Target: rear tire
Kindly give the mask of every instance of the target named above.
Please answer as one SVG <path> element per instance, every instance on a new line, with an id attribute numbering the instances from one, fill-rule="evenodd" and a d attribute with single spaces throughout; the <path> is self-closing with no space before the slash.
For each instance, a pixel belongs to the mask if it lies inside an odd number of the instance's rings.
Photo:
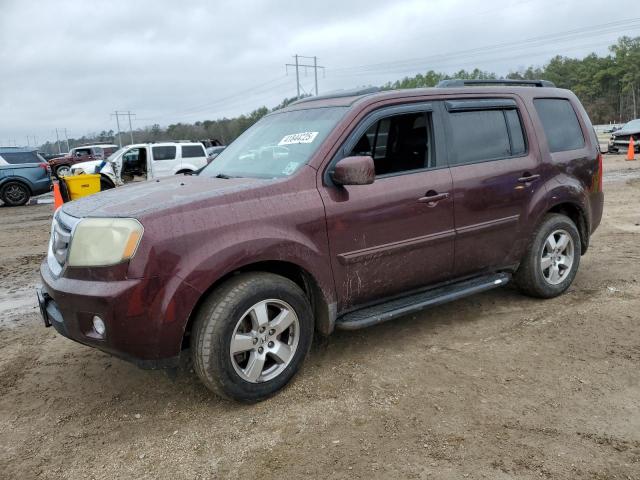
<path id="1" fill-rule="evenodd" d="M 516 284 L 523 293 L 530 296 L 540 298 L 553 298 L 565 292 L 573 281 L 577 273 L 580 261 L 581 251 L 580 235 L 575 225 L 570 218 L 561 214 L 547 214 L 534 233 L 532 241 L 514 277 Z"/>
<path id="2" fill-rule="evenodd" d="M 256 402 L 267 398 L 282 389 L 297 372 L 308 352 L 312 341 L 314 326 L 312 310 L 308 300 L 303 291 L 294 282 L 274 274 L 253 272 L 238 275 L 226 282 L 209 295 L 196 315 L 191 337 L 191 347 L 194 369 L 204 385 L 218 395 L 243 402 Z"/>
<path id="3" fill-rule="evenodd" d="M 5 184 L 0 191 L 0 197 L 6 206 L 21 206 L 27 203 L 31 195 L 29 188 L 21 182 L 11 181 Z"/>

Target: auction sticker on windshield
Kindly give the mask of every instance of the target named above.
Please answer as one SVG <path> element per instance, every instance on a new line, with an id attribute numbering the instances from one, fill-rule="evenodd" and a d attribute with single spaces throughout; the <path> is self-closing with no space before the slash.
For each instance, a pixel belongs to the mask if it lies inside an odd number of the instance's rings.
<path id="1" fill-rule="evenodd" d="M 303 132 L 299 133 L 284 136 L 278 144 L 280 146 L 285 145 L 307 143 L 312 143 L 316 137 L 320 132 Z"/>

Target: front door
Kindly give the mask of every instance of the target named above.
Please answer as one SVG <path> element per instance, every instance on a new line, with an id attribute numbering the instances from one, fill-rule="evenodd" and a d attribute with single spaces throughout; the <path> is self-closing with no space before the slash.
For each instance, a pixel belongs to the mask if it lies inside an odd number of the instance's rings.
<path id="1" fill-rule="evenodd" d="M 453 199 L 456 236 L 455 241 L 455 260 L 454 275 L 458 277 L 491 270 L 518 262 L 521 253 L 526 247 L 530 222 L 528 209 L 542 185 L 540 161 L 535 139 L 529 142 L 525 133 L 529 121 L 514 99 L 481 99 L 444 102 L 447 113 L 449 162 L 453 183 Z"/>
<path id="2" fill-rule="evenodd" d="M 355 186 L 336 186 L 325 176 L 321 193 L 325 205 L 330 248 L 338 298 L 338 312 L 444 280 L 451 275 L 453 264 L 453 203 L 450 196 L 452 185 L 451 175 L 442 158 L 443 134 L 430 103 L 408 107 L 391 107 L 376 111 L 358 126 L 332 164 L 344 156 L 357 155 L 373 156 L 376 169 L 376 178 L 374 184 Z"/>

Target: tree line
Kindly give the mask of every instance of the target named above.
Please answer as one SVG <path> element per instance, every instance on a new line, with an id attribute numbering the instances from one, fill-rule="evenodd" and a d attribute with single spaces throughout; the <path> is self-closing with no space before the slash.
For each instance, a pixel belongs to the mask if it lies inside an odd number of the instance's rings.
<path id="1" fill-rule="evenodd" d="M 512 71 L 504 78 L 513 79 L 544 79 L 552 81 L 557 87 L 570 89 L 579 97 L 594 124 L 621 123 L 637 118 L 640 107 L 640 37 L 631 38 L 625 36 L 609 47 L 609 54 L 604 56 L 592 54 L 580 59 L 561 56 L 554 57 L 545 66 L 531 66 L 522 70 Z M 261 107 L 249 113 L 236 117 L 197 121 L 193 123 L 176 123 L 163 127 L 157 124 L 138 129 L 133 132 L 134 143 L 179 140 L 197 140 L 212 139 L 226 145 L 265 115 L 286 106 L 297 98 L 287 98 L 274 108 Z M 461 70 L 453 74 L 440 73 L 432 70 L 382 85 L 382 89 L 402 89 L 432 87 L 442 80 L 454 78 L 471 79 L 498 79 L 496 73 L 475 69 L 470 71 Z M 107 142 L 118 144 L 117 133 L 111 130 L 69 139 L 70 148 L 84 144 Z M 58 153 L 58 145 L 54 142 L 47 142 L 39 148 L 44 153 Z M 123 144 L 130 141 L 129 133 L 122 133 Z"/>

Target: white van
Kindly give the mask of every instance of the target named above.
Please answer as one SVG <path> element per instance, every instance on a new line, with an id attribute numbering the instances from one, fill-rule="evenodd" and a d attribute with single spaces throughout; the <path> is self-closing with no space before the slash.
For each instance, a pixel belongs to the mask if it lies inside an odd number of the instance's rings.
<path id="1" fill-rule="evenodd" d="M 72 175 L 98 173 L 102 175 L 102 189 L 110 188 L 132 182 L 140 181 L 177 174 L 193 172 L 207 165 L 207 155 L 202 143 L 186 143 L 164 142 L 160 143 L 134 144 L 124 147 L 116 151 L 104 161 L 97 160 L 79 163 L 72 166 Z"/>

